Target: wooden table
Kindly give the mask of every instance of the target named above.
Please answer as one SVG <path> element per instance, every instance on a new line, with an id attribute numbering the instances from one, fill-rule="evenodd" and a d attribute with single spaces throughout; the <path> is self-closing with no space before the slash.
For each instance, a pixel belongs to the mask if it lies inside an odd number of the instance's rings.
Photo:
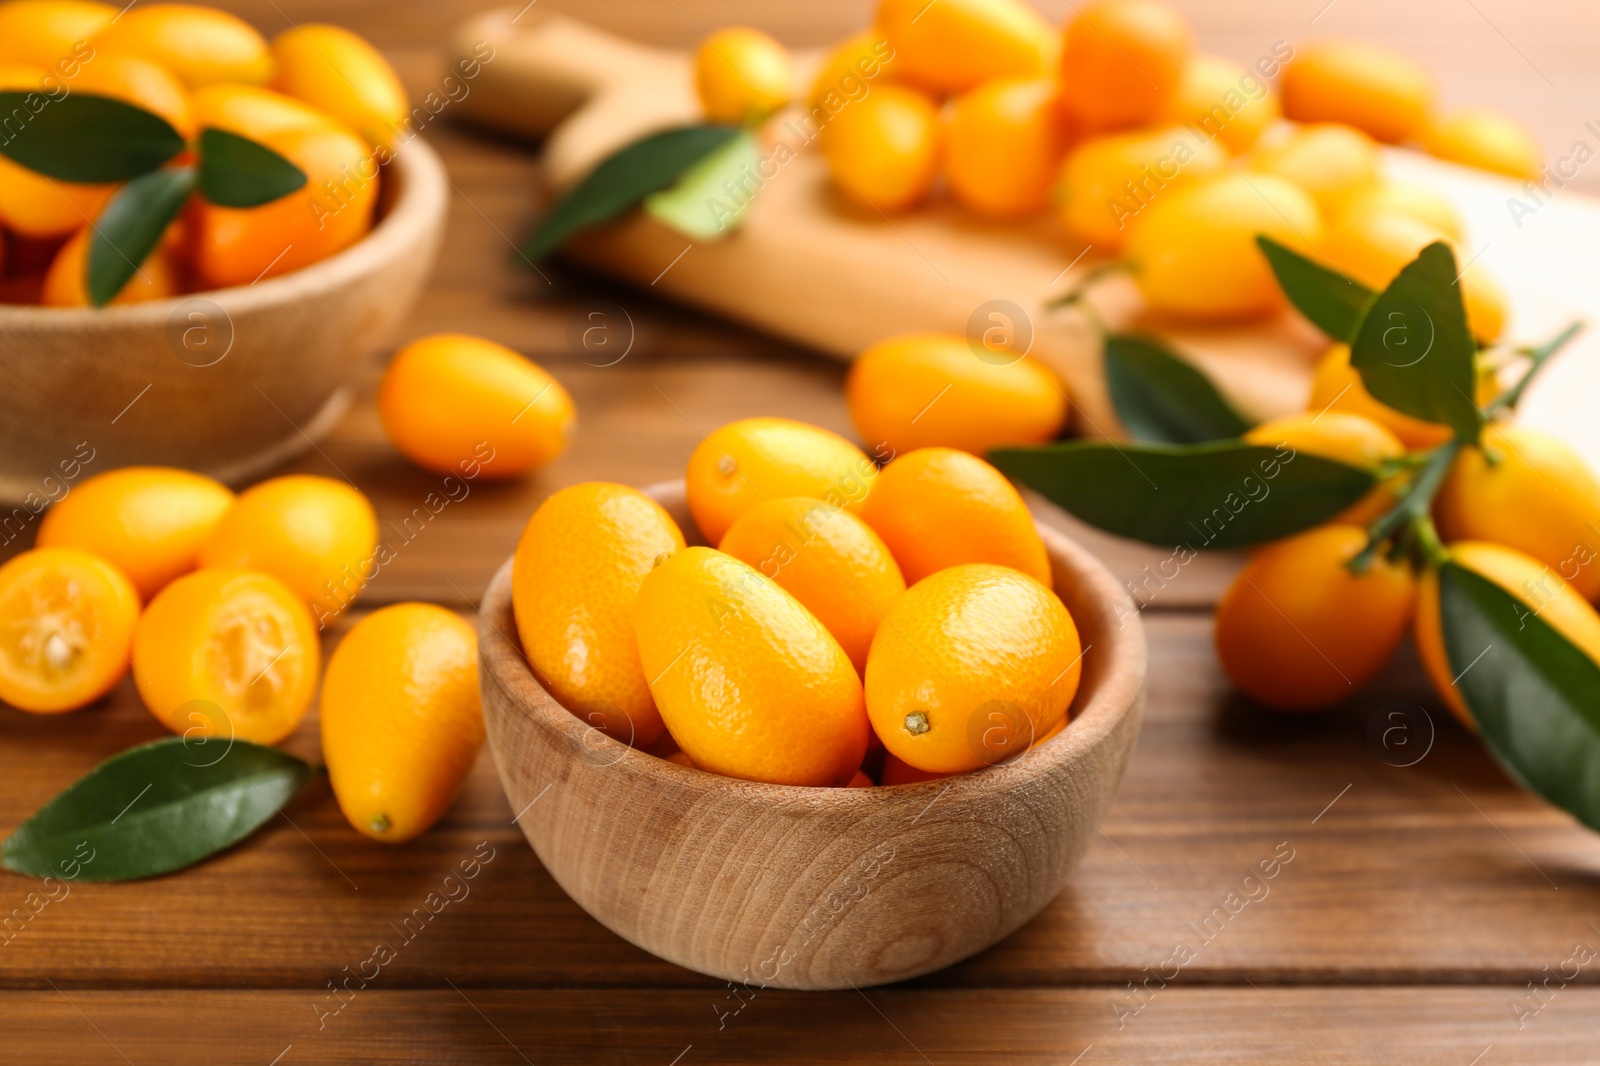
<path id="1" fill-rule="evenodd" d="M 1408 654 L 1369 692 L 1333 714 L 1300 720 L 1266 714 L 1229 692 L 1210 647 L 1208 612 L 1235 560 L 1195 561 L 1154 596 L 1145 617 L 1152 655 L 1147 722 L 1116 806 L 1067 890 L 1034 922 L 986 954 L 906 986 L 824 994 L 737 990 L 654 959 L 593 922 L 553 884 L 519 834 L 486 753 L 440 826 L 410 846 L 379 846 L 349 830 L 321 779 L 243 847 L 177 876 L 123 886 L 82 884 L 0 939 L 0 1059 L 23 1063 L 592 1062 L 658 1064 L 845 1061 L 869 1063 L 1435 1063 L 1459 1066 L 1599 1061 L 1600 840 L 1514 786 L 1433 700 Z M 839 366 L 560 268 L 548 279 L 507 269 L 510 244 L 539 204 L 534 159 L 527 150 L 438 123 L 426 135 L 444 153 L 455 188 L 444 260 L 402 339 L 446 329 L 482 333 L 521 349 L 560 376 L 582 412 L 574 447 L 555 465 L 521 485 L 475 486 L 408 540 L 396 528 L 438 483 L 391 452 L 367 397 L 296 470 L 347 477 L 371 494 L 399 555 L 371 585 L 360 606 L 427 598 L 472 614 L 474 601 L 536 504 L 557 486 L 598 477 L 640 484 L 676 475 L 702 432 L 742 415 L 786 414 L 848 433 Z M 1326 0 L 1184 0 L 1207 47 L 1249 60 L 1274 41 L 1319 31 L 1361 33 L 1403 46 L 1439 69 L 1451 100 L 1500 103 L 1533 121 L 1552 150 L 1582 137 L 1600 85 L 1593 14 L 1582 0 L 1335 0 L 1308 26 Z M 105 705 L 57 719 L 0 712 L 0 831 L 6 831 L 107 755 L 163 734 L 126 684 Z M 754 11 L 735 0 L 539 0 L 634 35 L 689 45 L 699 29 L 751 18 L 799 45 L 835 39 L 866 20 L 866 0 L 813 0 Z M 433 47 L 472 3 L 246 0 L 229 4 L 271 33 L 292 20 L 338 20 L 372 37 L 395 57 L 416 97 L 438 83 Z M 333 992 L 467 856 L 490 856 L 477 876 L 359 992 Z M 611 367 L 585 363 L 571 339 L 595 300 L 626 310 L 634 336 L 626 357 Z M 1092 535 L 1087 538 L 1130 581 L 1154 555 Z M 35 883 L 0 876 L 0 917 L 20 906 Z M 1270 882 L 1246 882 L 1247 868 L 1274 855 L 1290 856 Z M 314 713 L 290 745 L 316 757 Z M 1171 962 L 1180 942 L 1196 953 L 1186 965 Z M 1600 168 L 1577 183 L 1600 188 Z"/>

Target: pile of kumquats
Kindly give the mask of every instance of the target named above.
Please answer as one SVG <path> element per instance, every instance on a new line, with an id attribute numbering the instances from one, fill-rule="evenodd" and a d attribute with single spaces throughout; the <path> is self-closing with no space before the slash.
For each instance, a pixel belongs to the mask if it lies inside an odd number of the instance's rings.
<path id="1" fill-rule="evenodd" d="M 379 385 L 378 412 L 397 451 L 443 479 L 395 529 L 382 537 L 372 503 L 346 480 L 307 475 L 272 477 L 237 494 L 209 477 L 177 468 L 123 466 L 74 484 L 39 520 L 36 545 L 0 565 L 0 701 L 23 711 L 49 715 L 78 710 L 104 697 L 130 673 L 139 698 L 158 721 L 196 746 L 277 745 L 296 731 L 321 687 L 320 725 L 323 754 L 335 796 L 353 828 L 379 841 L 404 842 L 431 827 L 454 798 L 484 739 L 475 629 L 454 612 L 426 603 L 399 603 L 372 611 L 347 629 L 322 671 L 321 637 L 402 549 L 412 522 L 429 520 L 466 482 L 518 477 L 563 452 L 575 418 L 569 393 L 538 366 L 503 346 L 462 334 L 416 340 L 396 354 Z M 209 752 L 182 765 L 211 766 Z"/>
<path id="2" fill-rule="evenodd" d="M 712 34 L 696 55 L 697 86 L 706 117 L 716 122 L 748 122 L 797 101 L 806 109 L 800 121 L 820 133 L 820 144 L 841 198 L 874 215 L 910 211 L 942 192 L 979 217 L 1017 220 L 1054 212 L 1073 256 L 1088 247 L 1091 262 L 1112 257 L 1132 274 L 1152 309 L 1177 319 L 1245 321 L 1277 314 L 1286 305 L 1254 240 L 1258 233 L 1321 259 L 1368 287 L 1381 287 L 1428 243 L 1463 241 L 1462 221 L 1450 201 L 1428 186 L 1382 180 L 1379 144 L 1414 144 L 1442 159 L 1539 181 L 1542 156 L 1535 140 L 1515 118 L 1484 108 L 1439 112 L 1433 79 L 1417 63 L 1380 46 L 1356 41 L 1274 42 L 1250 65 L 1195 51 L 1193 28 L 1165 0 L 1103 0 L 1073 5 L 1065 27 L 1053 27 L 1023 0 L 880 0 L 874 26 L 840 44 L 827 56 L 807 93 L 797 92 L 793 62 L 782 45 L 757 30 L 735 26 Z M 1472 263 L 1463 281 L 1476 333 L 1498 337 L 1506 316 L 1505 297 L 1485 268 Z"/>
<path id="3" fill-rule="evenodd" d="M 690 455 L 685 476 L 687 504 L 699 535 L 717 547 L 687 546 L 684 532 L 658 502 L 636 489 L 601 481 L 575 485 L 550 496 L 529 521 L 515 552 L 512 600 L 521 644 L 541 684 L 567 709 L 607 735 L 689 767 L 749 780 L 812 786 L 894 785 L 966 772 L 1019 756 L 1063 730 L 1080 679 L 1082 650 L 1075 623 L 1055 591 L 1047 550 L 1017 490 L 994 467 L 968 452 L 939 446 L 871 458 L 851 442 L 820 427 L 778 418 L 750 418 L 712 431 Z"/>
<path id="4" fill-rule="evenodd" d="M 208 7 L 183 4 L 108 5 L 87 0 L 10 0 L 0 4 L 0 89 L 7 130 L 0 152 L 1 302 L 72 306 L 134 303 L 191 291 L 247 284 L 313 264 L 357 242 L 372 226 L 383 165 L 406 132 L 410 109 L 401 84 L 386 60 L 367 41 L 335 25 L 305 24 L 287 29 L 270 42 L 236 16 Z"/>

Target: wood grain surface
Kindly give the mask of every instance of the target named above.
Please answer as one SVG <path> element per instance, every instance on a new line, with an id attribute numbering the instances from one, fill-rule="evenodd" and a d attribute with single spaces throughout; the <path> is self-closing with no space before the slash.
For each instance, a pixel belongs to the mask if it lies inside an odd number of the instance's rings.
<path id="1" fill-rule="evenodd" d="M 486 752 L 439 828 L 404 848 L 376 844 L 349 830 L 320 779 L 252 840 L 180 875 L 129 885 L 79 885 L 0 942 L 0 1059 L 22 1063 L 597 1062 L 693 1066 L 699 1062 L 1066 1063 L 1595 1063 L 1596 962 L 1574 965 L 1574 949 L 1600 947 L 1600 840 L 1515 787 L 1433 699 L 1408 652 L 1366 693 L 1330 715 L 1295 720 L 1266 714 L 1228 691 L 1211 650 L 1208 612 L 1235 560 L 1199 560 L 1164 582 L 1142 577 L 1151 665 L 1145 725 L 1117 800 L 1066 888 L 1036 920 L 980 956 L 902 987 L 826 994 L 733 989 L 660 961 L 606 931 L 561 892 L 523 840 Z M 397 557 L 373 582 L 362 607 L 421 597 L 450 604 L 467 616 L 537 502 L 565 483 L 602 477 L 641 485 L 676 476 L 702 432 L 746 414 L 787 414 L 849 433 L 838 365 L 556 265 L 540 275 L 507 269 L 510 244 L 539 208 L 534 158 L 519 147 L 452 127 L 446 110 L 424 133 L 446 158 L 454 193 L 442 262 L 400 340 L 448 329 L 477 331 L 528 352 L 572 389 L 581 414 L 574 447 L 552 467 L 516 486 L 481 486 L 401 533 L 439 481 L 399 460 L 383 439 L 370 399 L 376 368 L 332 437 L 292 469 L 349 478 L 372 496 Z M 1589 4 L 1540 0 L 1336 0 L 1310 25 L 1326 0 L 1182 0 L 1207 47 L 1249 60 L 1264 37 L 1351 32 L 1396 43 L 1435 67 L 1451 100 L 1502 105 L 1532 122 L 1551 151 L 1565 151 L 1600 98 L 1599 29 Z M 0 713 L 0 832 L 8 830 L 105 756 L 163 733 L 125 684 L 104 705 L 57 719 Z M 867 18 L 861 0 L 758 5 L 734 0 L 538 0 L 640 38 L 686 46 L 702 27 L 752 20 L 801 45 L 837 39 Z M 250 0 L 227 4 L 270 33 L 293 21 L 341 21 L 370 36 L 395 57 L 416 99 L 440 83 L 435 47 L 473 4 L 416 0 Z M 466 858 L 493 857 L 364 989 L 333 992 Z M 628 354 L 612 366 L 591 366 L 574 340 L 598 308 Z M 1085 539 L 1121 576 L 1137 582 L 1165 553 L 1091 536 Z M 1247 869 L 1286 845 L 1294 855 L 1269 882 L 1245 884 Z M 0 876 L 0 917 L 23 905 L 35 882 Z M 315 712 L 290 744 L 300 755 L 317 756 Z M 1573 187 L 1600 188 L 1599 169 L 1582 171 Z M 1195 956 L 1173 971 L 1178 943 Z"/>

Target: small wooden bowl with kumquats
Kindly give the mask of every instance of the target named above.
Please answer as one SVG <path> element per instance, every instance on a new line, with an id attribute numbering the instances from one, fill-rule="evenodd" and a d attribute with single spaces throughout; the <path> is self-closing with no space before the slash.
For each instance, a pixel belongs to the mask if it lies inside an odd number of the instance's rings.
<path id="1" fill-rule="evenodd" d="M 1000 474 L 971 455 L 931 447 L 902 455 L 881 470 L 841 437 L 779 419 L 750 419 L 718 429 L 694 454 L 685 480 L 637 490 L 598 481 L 563 489 L 541 506 L 484 596 L 481 629 L 481 690 L 488 737 L 516 820 L 553 878 L 590 914 L 620 936 L 665 959 L 700 972 L 765 988 L 830 989 L 889 983 L 937 970 L 989 947 L 1031 919 L 1060 891 L 1110 806 L 1139 730 L 1147 656 L 1142 628 L 1119 583 L 1086 549 L 1035 520 Z M 842 586 L 857 590 L 882 623 L 866 643 L 825 587 L 828 554 L 862 530 L 879 551 L 891 546 L 894 592 L 879 596 L 861 552 L 839 551 Z M 1028 532 L 1010 558 L 1006 532 L 967 497 L 928 486 L 941 464 L 999 481 Z M 773 443 L 773 434 L 825 435 L 857 457 L 852 472 L 800 441 Z M 954 536 L 942 542 L 925 532 L 930 518 Z M 992 544 L 1008 565 L 984 558 Z M 1020 602 L 1034 615 L 1007 615 Z"/>
<path id="2" fill-rule="evenodd" d="M 233 483 L 249 479 L 306 447 L 335 421 L 349 399 L 349 381 L 409 310 L 436 254 L 448 199 L 442 162 L 420 138 L 404 90 L 382 56 L 361 38 L 332 25 L 299 25 L 270 42 L 245 22 L 219 10 L 187 5 L 117 8 L 83 3 L 57 20 L 48 6 L 0 2 L 0 111 L 31 116 L 0 148 L 0 501 L 54 500 L 78 473 L 134 464 L 184 466 Z"/>

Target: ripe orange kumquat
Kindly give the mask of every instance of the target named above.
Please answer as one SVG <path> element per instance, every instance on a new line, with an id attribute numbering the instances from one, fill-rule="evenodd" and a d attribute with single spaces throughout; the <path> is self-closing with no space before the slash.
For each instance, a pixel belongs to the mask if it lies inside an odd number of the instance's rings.
<path id="1" fill-rule="evenodd" d="M 0 567 L 0 700 L 20 710 L 49 714 L 71 711 L 93 702 L 111 690 L 128 671 L 140 601 L 133 584 L 115 567 L 97 555 L 76 548 L 42 547 L 20 553 Z"/>
<path id="2" fill-rule="evenodd" d="M 1369 418 L 1339 410 L 1330 410 L 1318 414 L 1308 413 L 1287 415 L 1261 423 L 1244 434 L 1243 439 L 1248 443 L 1277 448 L 1286 446 L 1292 450 L 1341 462 L 1347 465 L 1375 472 L 1384 464 L 1405 455 L 1405 446 L 1388 428 Z M 1396 475 L 1393 479 L 1375 486 L 1366 496 L 1329 521 L 1335 523 L 1364 527 L 1382 516 L 1397 502 L 1397 479 L 1404 475 Z"/>
<path id="3" fill-rule="evenodd" d="M 1600 485 L 1584 458 L 1565 442 L 1537 428 L 1514 425 L 1485 427 L 1479 445 L 1462 449 L 1433 502 L 1440 535 L 1447 540 L 1488 541 L 1519 550 L 1552 569 L 1586 600 L 1600 599 Z"/>
<path id="4" fill-rule="evenodd" d="M 45 276 L 41 299 L 43 305 L 57 307 L 84 307 L 90 304 L 86 283 L 86 261 L 95 231 L 90 227 L 80 230 L 60 248 Z M 180 291 L 178 271 L 166 250 L 158 245 L 139 266 L 137 270 L 110 301 L 108 305 L 125 305 L 168 298 Z"/>
<path id="5" fill-rule="evenodd" d="M 1444 425 L 1421 420 L 1391 408 L 1377 400 L 1366 388 L 1358 372 L 1351 364 L 1351 351 L 1347 344 L 1332 345 L 1316 364 L 1306 410 L 1314 416 L 1325 411 L 1340 411 L 1365 417 L 1387 428 L 1409 449 L 1424 449 L 1434 447 L 1450 439 L 1451 431 Z"/>
<path id="6" fill-rule="evenodd" d="M 1345 215 L 1328 229 L 1319 247 L 1329 264 L 1353 280 L 1375 290 L 1382 290 L 1424 247 L 1439 241 L 1448 241 L 1445 235 L 1414 216 L 1397 213 L 1364 212 Z M 1490 344 L 1504 333 L 1508 312 L 1508 301 L 1503 289 L 1481 262 L 1473 262 L 1458 249 L 1454 249 L 1457 265 L 1465 264 L 1459 283 L 1470 329 L 1480 341 Z"/>
<path id="7" fill-rule="evenodd" d="M 876 86 L 867 95 L 840 110 L 822 130 L 820 142 L 837 190 L 845 199 L 866 208 L 889 213 L 905 210 L 925 198 L 937 175 L 940 146 L 940 128 L 935 103 L 920 92 L 897 84 Z"/>
<path id="8" fill-rule="evenodd" d="M 173 579 L 198 567 L 200 548 L 235 500 L 230 489 L 209 477 L 186 470 L 163 467 L 124 467 L 91 477 L 76 486 L 46 512 L 37 533 L 39 546 L 79 548 L 102 556 L 129 577 L 143 599 L 148 600 Z"/>
<path id="9" fill-rule="evenodd" d="M 1456 207 L 1446 196 L 1430 186 L 1414 182 L 1384 180 L 1354 194 L 1345 210 L 1345 217 L 1367 212 L 1394 213 L 1410 216 L 1431 226 L 1453 243 L 1460 243 L 1466 237 L 1465 223 Z"/>
<path id="10" fill-rule="evenodd" d="M 988 563 L 1015 568 L 1049 588 L 1053 580 L 1048 557 L 1032 518 L 1019 493 L 999 471 L 980 458 L 954 449 L 929 447 L 899 456 L 882 470 L 861 514 L 888 546 L 910 586 L 940 570 L 965 563 Z"/>
<path id="11" fill-rule="evenodd" d="M 1353 198 L 1380 180 L 1380 158 L 1378 146 L 1367 134 L 1350 126 L 1334 123 L 1323 123 L 1275 131 L 1262 139 L 1249 156 L 1248 163 L 1253 170 L 1278 176 L 1297 185 L 1309 193 L 1329 220 L 1343 212 Z"/>
<path id="12" fill-rule="evenodd" d="M 662 737 L 663 725 L 647 682 L 635 637 L 635 608 L 640 584 L 658 562 L 684 548 L 684 536 L 661 505 L 634 488 L 606 482 L 589 482 L 564 488 L 547 499 L 530 518 L 519 539 L 513 562 L 513 608 L 521 644 L 540 680 L 554 698 L 590 726 L 634 747 L 647 747 Z"/>
<path id="13" fill-rule="evenodd" d="M 386 59 L 366 39 L 338 26 L 311 23 L 296 25 L 277 35 L 271 47 L 275 70 L 270 87 L 284 94 L 309 103 L 353 129 L 374 146 L 391 147 L 406 128 L 409 107 L 403 85 Z"/>
<path id="14" fill-rule="evenodd" d="M 477 637 L 473 627 L 452 612 L 433 604 L 405 603 L 384 607 L 361 620 L 346 634 L 329 659 L 320 702 L 322 749 L 334 795 L 352 828 L 373 839 L 393 843 L 413 839 L 436 823 L 456 796 L 486 737 L 479 694 Z"/>
<path id="15" fill-rule="evenodd" d="M 128 102 L 156 114 L 167 121 L 185 138 L 193 137 L 199 131 L 188 90 L 167 68 L 145 56 L 113 53 L 96 55 L 92 60 L 84 62 L 70 84 L 72 92 L 107 96 Z"/>
<path id="16" fill-rule="evenodd" d="M 256 139 L 289 130 L 326 123 L 332 120 L 323 112 L 311 104 L 272 89 L 254 86 L 224 84 L 200 89 L 191 94 L 192 105 L 202 124 L 231 129 L 237 132 L 253 131 L 248 135 Z"/>
<path id="17" fill-rule="evenodd" d="M 1215 642 L 1222 666 L 1236 687 L 1266 706 L 1295 713 L 1321 709 L 1357 693 L 1383 668 L 1403 639 L 1412 619 L 1417 585 L 1409 567 L 1376 554 L 1363 574 L 1355 574 L 1348 565 L 1367 544 L 1366 532 L 1355 526 L 1334 524 L 1303 532 L 1258 549 L 1222 598 L 1216 615 Z"/>
<path id="18" fill-rule="evenodd" d="M 130 5 L 90 41 L 96 50 L 141 56 L 163 65 L 191 89 L 222 83 L 257 85 L 266 83 L 272 72 L 272 58 L 267 43 L 255 29 L 234 15 L 208 6 L 172 3 Z"/>
<path id="19" fill-rule="evenodd" d="M 1502 174 L 1522 180 L 1539 180 L 1543 171 L 1543 153 L 1537 140 L 1525 124 L 1501 111 L 1489 108 L 1468 108 L 1440 117 L 1423 133 L 1422 142 L 1427 152 L 1441 159 Z"/>
<path id="20" fill-rule="evenodd" d="M 264 481 L 242 492 L 200 548 L 201 567 L 254 569 L 274 576 L 306 601 L 319 628 L 339 615 L 377 572 L 387 554 L 378 550 L 376 517 L 367 497 L 346 482 L 310 475 L 288 475 Z"/>
<path id="21" fill-rule="evenodd" d="M 786 105 L 793 96 L 795 79 L 792 60 L 787 50 L 769 35 L 750 27 L 728 27 L 716 31 L 704 40 L 695 54 L 695 83 L 703 111 L 709 121 L 735 124 L 758 120 Z"/>
<path id="22" fill-rule="evenodd" d="M 1203 139 L 1187 128 L 1175 127 L 1098 136 L 1081 142 L 1065 158 L 1057 178 L 1054 199 L 1059 219 L 1073 235 L 1092 244 L 1096 252 L 1111 253 L 1121 249 L 1133 220 L 1148 207 L 1184 187 L 1224 170 L 1229 158 L 1217 142 Z"/>
<path id="23" fill-rule="evenodd" d="M 7 158 L 0 157 L 0 225 L 23 237 L 40 239 L 65 236 L 85 226 L 87 221 L 97 216 L 116 189 L 114 184 L 93 184 L 57 181 L 29 169 Z M 41 90 L 47 74 L 43 68 L 0 61 L 0 90 L 30 91 Z M 0 5 L 1 17 L 14 5 Z M 0 17 L 0 41 L 4 41 L 3 21 Z"/>
<path id="24" fill-rule="evenodd" d="M 1108 130 L 1152 123 L 1180 88 L 1193 46 L 1193 30 L 1181 14 L 1164 0 L 1098 0 L 1073 8 L 1077 13 L 1066 25 L 1061 56 L 1061 76 L 1065 101 L 1087 130 Z"/>
<path id="25" fill-rule="evenodd" d="M 93 37 L 118 15 L 118 6 L 84 0 L 9 0 L 0 4 L 0 62 L 27 64 L 38 67 L 51 67 Z"/>
<path id="26" fill-rule="evenodd" d="M 846 784 L 861 767 L 869 732 L 860 679 L 841 646 L 809 611 L 778 585 L 738 559 L 705 547 L 690 547 L 671 555 L 648 573 L 640 587 L 636 609 L 636 629 L 640 659 L 662 717 L 681 749 L 698 767 L 728 776 L 780 784 L 830 786 Z"/>
<path id="27" fill-rule="evenodd" d="M 943 569 L 909 589 L 890 610 L 872 645 L 865 675 L 867 709 L 874 729 L 891 755 L 922 771 L 941 773 L 970 771 L 1019 754 L 1062 723 L 1080 681 L 1082 650 L 1076 626 L 1060 600 L 1049 589 L 1014 569 L 986 564 L 966 564 Z"/>
<path id="28" fill-rule="evenodd" d="M 1129 224 L 1124 256 L 1134 266 L 1134 278 L 1152 310 L 1188 319 L 1207 321 L 1243 320 L 1276 314 L 1286 306 L 1282 291 L 1256 239 L 1261 234 L 1311 256 L 1321 231 L 1321 218 L 1313 200 L 1295 184 L 1273 176 L 1230 173 L 1198 182 L 1159 197 Z"/>
<path id="29" fill-rule="evenodd" d="M 865 668 L 868 650 L 885 612 L 906 587 L 898 565 L 878 535 L 856 516 L 811 498 L 797 497 L 764 502 L 739 516 L 717 548 L 755 568 L 793 596 L 819 620 L 844 650 L 859 673 Z"/>
<path id="30" fill-rule="evenodd" d="M 1600 660 L 1600 614 L 1549 566 L 1513 548 L 1484 541 L 1459 541 L 1447 545 L 1452 561 L 1500 586 L 1591 658 Z M 1460 671 L 1452 667 L 1445 649 L 1440 609 L 1438 572 L 1430 567 L 1420 579 L 1414 635 L 1418 656 L 1436 692 L 1467 729 L 1476 731 L 1477 726 L 1454 681 Z"/>
<path id="31" fill-rule="evenodd" d="M 884 445 L 894 455 L 929 446 L 951 447 L 979 454 L 1001 444 L 1041 443 L 1056 437 L 1065 422 L 1068 406 L 1064 387 L 1050 370 L 1024 355 L 991 351 L 955 334 L 915 333 L 889 338 L 865 350 L 853 363 L 846 385 L 846 399 L 857 431 L 875 450 Z"/>
<path id="32" fill-rule="evenodd" d="M 225 85 L 203 90 L 194 96 L 195 109 L 201 123 L 257 140 L 285 157 L 307 174 L 303 188 L 262 206 L 247 209 L 224 207 L 198 198 L 189 208 L 190 249 L 198 279 L 210 288 L 243 285 L 300 269 L 342 250 L 363 237 L 370 228 L 379 185 L 378 164 L 361 137 L 350 128 L 295 100 L 246 86 Z"/>
<path id="33" fill-rule="evenodd" d="M 1045 207 L 1065 141 L 1057 111 L 1057 88 L 1052 80 L 1038 78 L 991 80 L 956 99 L 949 111 L 944 134 L 944 172 L 952 194 L 975 213 L 1003 219 L 1031 214 Z"/>
<path id="34" fill-rule="evenodd" d="M 808 93 L 808 105 L 814 112 L 819 109 L 829 114 L 835 113 L 870 91 L 875 86 L 889 84 L 894 76 L 891 70 L 894 51 L 876 29 L 867 29 L 849 38 L 837 45 L 823 61 Z"/>
<path id="35" fill-rule="evenodd" d="M 1237 154 L 1247 151 L 1280 116 L 1279 101 L 1264 79 L 1240 64 L 1220 56 L 1202 54 L 1192 56 L 1185 66 L 1176 92 L 1168 99 L 1154 120 L 1159 125 L 1180 126 L 1192 124 L 1206 135 L 1218 139 L 1230 152 Z"/>
<path id="36" fill-rule="evenodd" d="M 45 98 L 58 98 L 69 92 L 110 97 L 145 109 L 168 121 L 184 138 L 193 137 L 196 127 L 189 97 L 183 85 L 164 68 L 142 57 L 96 53 L 90 61 L 74 62 L 72 78 L 65 82 L 36 68 L 0 64 L 0 89 L 38 89 Z M 82 228 L 100 212 L 117 186 L 57 181 L 0 158 L 0 221 L 23 236 L 44 238 L 64 236 Z"/>
<path id="37" fill-rule="evenodd" d="M 1035 77 L 1046 73 L 1056 49 L 1049 25 L 1024 0 L 942 0 L 932 5 L 923 0 L 880 0 L 875 26 L 895 52 L 896 75 L 938 94 L 962 93 L 992 79 L 1006 77 Z"/>
<path id="38" fill-rule="evenodd" d="M 1431 117 L 1436 90 L 1433 78 L 1420 64 L 1389 49 L 1367 42 L 1330 40 L 1307 45 L 1285 66 L 1282 81 L 1283 109 L 1289 119 L 1304 123 L 1339 122 L 1362 130 L 1379 141 L 1397 145 L 1414 139 L 1425 129 Z"/>
<path id="39" fill-rule="evenodd" d="M 564 451 L 577 414 L 567 389 L 540 367 L 513 350 L 483 338 L 460 334 L 441 334 L 416 340 L 397 353 L 384 372 L 376 403 L 386 433 L 399 451 L 418 465 L 438 473 L 459 474 L 470 467 L 485 478 L 512 478 L 542 467 Z"/>
<path id="40" fill-rule="evenodd" d="M 138 623 L 133 642 L 133 671 L 141 699 L 154 716 L 175 733 L 275 744 L 294 732 L 315 695 L 321 652 L 312 618 L 303 600 L 279 580 L 267 574 L 235 569 L 201 569 L 172 581 L 151 601 Z"/>
<path id="41" fill-rule="evenodd" d="M 792 496 L 811 497 L 837 508 L 859 512 L 878 474 L 877 467 L 861 450 L 842 437 L 816 426 L 781 418 L 759 417 L 730 422 L 709 434 L 691 453 L 686 472 L 687 503 L 697 526 L 708 542 L 718 543 L 738 517 L 760 502 Z"/>

